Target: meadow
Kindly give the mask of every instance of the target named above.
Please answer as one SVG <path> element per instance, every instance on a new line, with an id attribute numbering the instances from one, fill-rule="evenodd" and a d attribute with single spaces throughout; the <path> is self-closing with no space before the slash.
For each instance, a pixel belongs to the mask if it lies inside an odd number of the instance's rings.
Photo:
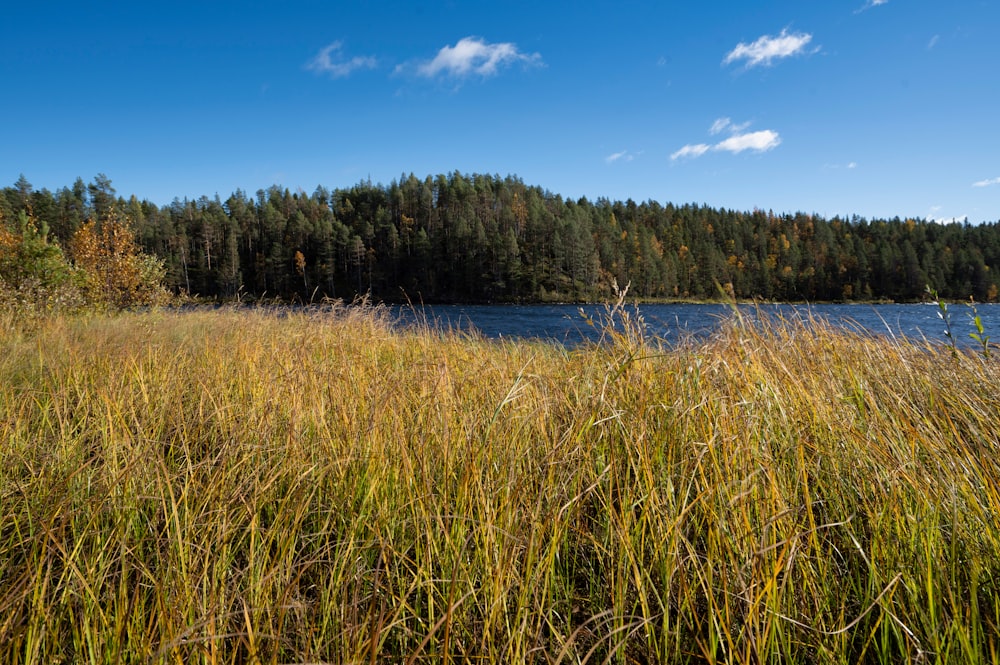
<path id="1" fill-rule="evenodd" d="M 427 328 L 396 330 L 378 308 L 334 307 L 321 310 L 154 311 L 5 320 L 0 335 L 0 663 L 935 663 L 1000 662 L 1000 366 L 995 358 L 925 342 L 870 337 L 811 321 L 730 322 L 710 337 L 665 347 L 648 338 L 626 307 L 609 309 L 602 343 L 574 349 L 539 342 L 495 341 Z"/>

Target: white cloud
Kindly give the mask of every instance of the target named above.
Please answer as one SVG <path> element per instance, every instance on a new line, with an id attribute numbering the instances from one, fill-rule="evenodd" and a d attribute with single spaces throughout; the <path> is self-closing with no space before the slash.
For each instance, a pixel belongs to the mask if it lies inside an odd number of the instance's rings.
<path id="1" fill-rule="evenodd" d="M 730 126 L 731 122 L 730 118 L 726 117 L 724 118 L 720 118 L 715 121 L 709 130 L 710 135 L 714 135 L 720 133 L 726 129 L 726 127 Z"/>
<path id="2" fill-rule="evenodd" d="M 343 45 L 341 41 L 335 41 L 322 49 L 305 67 L 308 70 L 328 74 L 335 78 L 343 78 L 360 69 L 372 69 L 376 67 L 377 63 L 375 58 L 371 56 L 357 56 L 345 61 L 341 56 Z"/>
<path id="3" fill-rule="evenodd" d="M 627 151 L 620 151 L 607 156 L 605 159 L 606 163 L 610 164 L 620 160 L 626 162 L 630 162 L 634 160 L 635 156 Z"/>
<path id="4" fill-rule="evenodd" d="M 846 168 L 854 170 L 853 169 L 857 168 L 857 163 L 852 161 L 847 164 Z"/>
<path id="5" fill-rule="evenodd" d="M 889 0 L 867 0 L 864 6 L 854 12 L 859 13 L 871 8 L 882 5 L 887 4 Z"/>
<path id="6" fill-rule="evenodd" d="M 778 146 L 781 141 L 780 136 L 772 130 L 763 130 L 744 134 L 737 134 L 716 144 L 712 149 L 718 151 L 727 151 L 736 154 L 748 150 L 759 152 L 768 151 Z"/>
<path id="7" fill-rule="evenodd" d="M 670 156 L 671 160 L 675 160 L 687 157 L 698 157 L 702 155 L 706 152 L 711 149 L 711 146 L 704 144 L 690 144 L 684 146 L 675 152 Z"/>
<path id="8" fill-rule="evenodd" d="M 417 73 L 426 77 L 433 77 L 442 74 L 458 77 L 464 77 L 474 73 L 484 77 L 495 75 L 500 68 L 518 62 L 527 65 L 541 65 L 541 57 L 539 53 L 527 54 L 520 52 L 514 43 L 502 43 L 490 44 L 479 38 L 465 37 L 457 42 L 455 46 L 444 46 L 433 59 L 417 66 Z"/>
<path id="9" fill-rule="evenodd" d="M 745 60 L 748 68 L 762 64 L 766 66 L 771 64 L 775 59 L 786 58 L 803 52 L 806 46 L 812 39 L 812 35 L 807 33 L 799 33 L 789 34 L 786 28 L 777 36 L 766 35 L 749 44 L 740 42 L 725 58 L 722 64 L 729 64 L 736 61 Z"/>
<path id="10" fill-rule="evenodd" d="M 731 133 L 738 133 L 749 127 L 750 123 L 746 122 L 739 124 L 733 123 L 730 118 L 724 117 L 716 120 L 708 131 L 712 135 L 716 135 L 724 131 L 728 131 Z"/>
<path id="11" fill-rule="evenodd" d="M 728 131 L 732 134 L 727 138 L 712 145 L 704 144 L 688 144 L 676 151 L 670 156 L 671 160 L 700 157 L 709 151 L 726 152 L 736 154 L 749 150 L 757 152 L 764 152 L 774 149 L 782 142 L 778 133 L 772 130 L 763 130 L 747 133 L 742 133 L 751 123 L 734 124 L 729 118 L 720 118 L 713 123 L 709 130 L 710 135 L 716 135 L 724 131 Z"/>
<path id="12" fill-rule="evenodd" d="M 962 224 L 968 221 L 968 216 L 964 215 L 949 217 L 939 217 L 928 215 L 925 219 L 925 221 L 942 225 L 951 224 Z"/>
<path id="13" fill-rule="evenodd" d="M 928 50 L 932 49 L 936 46 L 940 39 L 940 35 L 935 34 L 929 41 L 927 48 Z"/>
<path id="14" fill-rule="evenodd" d="M 1000 177 L 996 177 L 996 178 L 981 180 L 973 183 L 972 186 L 975 187 L 987 187 L 991 186 L 1000 185 Z"/>
<path id="15" fill-rule="evenodd" d="M 930 207 L 929 212 L 924 219 L 929 222 L 940 224 L 948 224 L 963 223 L 968 220 L 968 215 L 961 215 L 949 217 L 941 217 L 937 214 L 942 210 L 942 206 L 938 205 Z"/>

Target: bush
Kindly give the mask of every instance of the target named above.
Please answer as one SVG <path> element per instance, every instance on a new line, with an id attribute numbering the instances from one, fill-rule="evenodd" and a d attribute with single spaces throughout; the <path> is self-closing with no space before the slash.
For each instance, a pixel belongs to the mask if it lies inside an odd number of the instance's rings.
<path id="1" fill-rule="evenodd" d="M 67 260 L 61 248 L 48 240 L 48 230 L 44 223 L 39 227 L 29 212 L 20 212 L 16 231 L 0 226 L 0 308 L 41 311 L 83 306 L 84 298 L 80 289 L 77 271 Z"/>
<path id="2" fill-rule="evenodd" d="M 162 261 L 141 251 L 135 241 L 134 234 L 128 224 L 118 220 L 113 210 L 99 227 L 93 220 L 89 220 L 79 228 L 70 240 L 70 252 L 75 265 L 82 273 L 82 284 L 88 299 L 94 303 L 120 308 L 161 303 L 166 298 L 166 294 L 161 285 L 166 272 Z"/>
<path id="3" fill-rule="evenodd" d="M 4 225 L 0 216 L 0 308 L 11 311 L 38 313 L 88 307 L 109 307 L 117 309 L 165 303 L 170 297 L 162 286 L 165 270 L 162 261 L 140 250 L 129 224 L 118 220 L 112 209 L 100 225 L 90 219 L 78 229 L 69 242 L 69 258 L 58 244 L 49 240 L 48 229 L 44 222 L 39 224 L 29 209 L 19 213 L 15 226 Z"/>

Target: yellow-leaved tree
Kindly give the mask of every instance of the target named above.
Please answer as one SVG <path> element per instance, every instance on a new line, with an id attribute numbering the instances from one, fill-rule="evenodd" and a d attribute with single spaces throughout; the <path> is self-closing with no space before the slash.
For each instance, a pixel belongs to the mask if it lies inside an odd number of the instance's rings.
<path id="1" fill-rule="evenodd" d="M 74 234 L 69 243 L 69 254 L 74 264 L 82 273 L 83 287 L 89 300 L 95 303 L 120 308 L 161 303 L 169 296 L 161 285 L 166 272 L 161 260 L 141 251 L 135 240 L 135 235 L 128 223 L 119 219 L 113 206 L 98 223 L 89 218 Z"/>

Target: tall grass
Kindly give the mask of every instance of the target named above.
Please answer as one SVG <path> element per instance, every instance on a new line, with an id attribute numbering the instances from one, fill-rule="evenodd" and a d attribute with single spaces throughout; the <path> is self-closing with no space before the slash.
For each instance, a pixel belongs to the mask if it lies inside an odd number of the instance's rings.
<path id="1" fill-rule="evenodd" d="M 0 345 L 0 662 L 127 663 L 496 663 L 997 662 L 1000 658 L 1000 468 L 1000 368 L 991 360 L 897 340 L 876 339 L 811 322 L 729 323 L 713 338 L 666 349 L 643 338 L 634 321 L 624 332 L 609 330 L 605 345 L 572 350 L 540 343 L 500 342 L 429 330 L 395 331 L 378 311 L 339 309 L 321 314 L 223 311 L 50 318 L 26 327 L 5 326 Z"/>

